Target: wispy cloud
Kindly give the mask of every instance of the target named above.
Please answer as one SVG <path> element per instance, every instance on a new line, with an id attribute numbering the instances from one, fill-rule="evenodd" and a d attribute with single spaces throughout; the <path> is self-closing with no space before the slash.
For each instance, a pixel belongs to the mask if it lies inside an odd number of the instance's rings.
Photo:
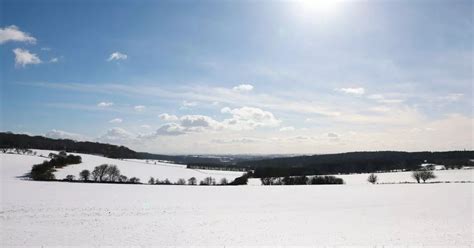
<path id="1" fill-rule="evenodd" d="M 358 96 L 365 94 L 365 89 L 361 87 L 358 87 L 354 88 L 337 88 L 336 91 L 338 91 L 342 92 L 346 94 Z"/>
<path id="2" fill-rule="evenodd" d="M 112 102 L 100 102 L 96 105 L 99 107 L 104 108 L 113 106 L 115 104 Z"/>
<path id="3" fill-rule="evenodd" d="M 254 86 L 250 84 L 240 84 L 240 85 L 233 87 L 232 90 L 238 92 L 249 92 L 253 90 L 254 88 Z"/>
<path id="4" fill-rule="evenodd" d="M 113 119 L 112 119 L 108 122 L 111 123 L 121 123 L 124 121 L 120 118 L 115 118 Z"/>
<path id="5" fill-rule="evenodd" d="M 110 57 L 106 60 L 110 62 L 111 61 L 125 60 L 129 57 L 125 54 L 120 52 L 114 52 L 109 56 Z"/>
<path id="6" fill-rule="evenodd" d="M 146 107 L 147 106 L 141 105 L 136 105 L 138 106 L 134 106 L 134 110 L 138 112 L 142 112 L 145 111 Z"/>

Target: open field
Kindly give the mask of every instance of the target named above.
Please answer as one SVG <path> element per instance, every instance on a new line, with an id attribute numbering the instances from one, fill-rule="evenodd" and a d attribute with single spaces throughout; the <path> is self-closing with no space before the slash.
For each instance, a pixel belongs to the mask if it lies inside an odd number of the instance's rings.
<path id="1" fill-rule="evenodd" d="M 95 167 L 102 164 L 110 164 L 117 165 L 122 174 L 129 178 L 134 177 L 140 178 L 141 183 L 147 183 L 150 177 L 153 177 L 161 180 L 168 179 L 172 182 L 176 182 L 178 179 L 182 178 L 186 180 L 193 177 L 197 178 L 198 182 L 206 177 L 214 177 L 218 183 L 221 178 L 225 178 L 231 181 L 237 177 L 241 176 L 244 172 L 222 171 L 187 169 L 185 165 L 157 162 L 155 165 L 154 161 L 150 160 L 150 163 L 146 163 L 146 160 L 131 160 L 112 159 L 101 156 L 85 154 L 73 153 L 72 154 L 81 156 L 82 160 L 82 164 L 77 164 L 69 165 L 55 172 L 56 179 L 63 179 L 69 174 L 73 175 L 77 178 L 79 174 L 82 170 L 87 169 L 92 172 Z M 51 152 L 58 153 L 54 151 L 34 150 L 39 154 L 46 156 Z M 44 157 L 41 161 L 45 159 Z"/>
<path id="2" fill-rule="evenodd" d="M 280 186 L 262 187 L 240 186 L 217 187 L 207 186 L 180 186 L 88 184 L 28 181 L 17 178 L 29 170 L 32 164 L 41 162 L 43 158 L 21 155 L 0 154 L 1 174 L 1 246 L 5 246 L 126 245 L 347 245 L 406 245 L 467 246 L 473 245 L 473 184 L 428 184 L 384 185 L 354 184 L 327 186 Z M 122 165 L 116 164 L 126 173 Z M 87 163 L 88 159 L 85 155 L 83 159 Z"/>

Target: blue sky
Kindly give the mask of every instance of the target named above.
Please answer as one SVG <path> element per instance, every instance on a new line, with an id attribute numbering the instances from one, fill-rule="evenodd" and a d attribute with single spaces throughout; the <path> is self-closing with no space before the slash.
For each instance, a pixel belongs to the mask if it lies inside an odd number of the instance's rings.
<path id="1" fill-rule="evenodd" d="M 436 150 L 473 149 L 472 79 L 473 75 L 473 1 L 159 1 L 2 1 L 0 18 L 1 130 L 83 140 L 91 140 L 127 145 L 136 150 L 160 153 L 327 153 L 361 150 Z"/>

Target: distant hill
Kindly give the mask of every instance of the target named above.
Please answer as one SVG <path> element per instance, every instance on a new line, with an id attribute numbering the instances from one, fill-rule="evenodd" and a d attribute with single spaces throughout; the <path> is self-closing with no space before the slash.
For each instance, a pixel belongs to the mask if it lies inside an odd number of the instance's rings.
<path id="1" fill-rule="evenodd" d="M 345 173 L 365 173 L 381 171 L 406 170 L 418 169 L 420 164 L 425 162 L 445 165 L 449 168 L 457 168 L 468 165 L 473 165 L 470 159 L 474 158 L 474 151 L 423 152 L 408 152 L 386 151 L 377 151 L 373 152 L 355 152 L 335 154 L 320 155 L 279 158 L 240 162 L 235 166 L 243 167 L 255 170 L 255 177 L 295 175 L 332 174 Z"/>
<path id="2" fill-rule="evenodd" d="M 126 158 L 162 160 L 180 164 L 198 163 L 205 164 L 218 164 L 224 166 L 234 164 L 238 162 L 256 158 L 266 158 L 263 156 L 208 156 L 186 155 L 164 155 L 141 152 L 137 152 L 124 146 L 120 146 L 95 142 L 81 141 L 76 141 L 68 139 L 54 139 L 41 136 L 32 136 L 24 134 L 16 134 L 8 132 L 0 132 L 0 148 L 18 148 L 51 150 L 82 153 L 91 154 L 97 154 L 112 158 Z"/>
<path id="3" fill-rule="evenodd" d="M 169 161 L 173 163 L 186 164 L 192 166 L 216 168 L 223 167 L 229 167 L 253 170 L 256 177 L 273 176 L 301 175 L 352 173 L 360 173 L 399 170 L 410 170 L 417 169 L 425 160 L 429 163 L 442 164 L 452 168 L 474 164 L 469 160 L 474 158 L 474 151 L 425 152 L 403 152 L 391 151 L 357 152 L 335 154 L 285 157 L 248 156 L 230 155 L 223 156 L 173 155 L 165 155 L 137 152 L 123 146 L 93 142 L 86 142 L 63 139 L 53 139 L 40 136 L 31 136 L 23 134 L 15 134 L 7 132 L 0 132 L 0 148 L 16 148 L 41 149 L 92 154 L 99 154 L 111 158 L 131 158 Z"/>
<path id="4" fill-rule="evenodd" d="M 67 152 L 74 152 L 92 154 L 98 154 L 112 158 L 138 158 L 138 154 L 134 151 L 126 147 L 101 143 L 84 141 L 77 141 L 66 139 L 53 139 L 40 136 L 31 136 L 23 134 L 16 134 L 5 132 L 0 132 L 0 148 L 14 148 L 37 149 L 54 150 L 59 151 L 63 150 Z"/>

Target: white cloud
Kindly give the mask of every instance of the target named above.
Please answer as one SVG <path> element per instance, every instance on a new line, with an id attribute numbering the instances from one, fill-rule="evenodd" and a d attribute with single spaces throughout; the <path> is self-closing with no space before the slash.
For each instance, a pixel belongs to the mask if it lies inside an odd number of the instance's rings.
<path id="1" fill-rule="evenodd" d="M 278 130 L 282 132 L 290 131 L 294 131 L 296 129 L 292 126 L 285 126 L 287 127 L 283 127 Z"/>
<path id="2" fill-rule="evenodd" d="M 0 28 L 0 44 L 2 44 L 11 41 L 23 42 L 32 43 L 36 43 L 36 39 L 27 33 L 24 32 L 20 30 L 17 26 L 12 25 L 4 28 Z"/>
<path id="3" fill-rule="evenodd" d="M 119 52 L 113 52 L 109 57 L 107 60 L 107 61 L 111 62 L 109 61 L 118 60 L 116 61 L 121 60 L 125 60 L 129 57 L 127 55 Z"/>
<path id="4" fill-rule="evenodd" d="M 238 92 L 249 92 L 253 90 L 254 88 L 254 86 L 249 84 L 240 84 L 240 85 L 233 87 L 232 90 Z"/>
<path id="5" fill-rule="evenodd" d="M 161 114 L 160 113 L 159 117 L 161 120 L 168 121 L 177 121 L 179 119 L 176 115 L 172 115 L 165 113 Z"/>
<path id="6" fill-rule="evenodd" d="M 152 127 L 150 125 L 144 124 L 139 127 L 146 129 L 150 129 Z"/>
<path id="7" fill-rule="evenodd" d="M 145 110 L 147 108 L 145 106 L 141 105 L 136 105 L 138 106 L 134 106 L 134 110 L 138 112 L 141 112 Z"/>
<path id="8" fill-rule="evenodd" d="M 202 131 L 205 129 L 217 129 L 221 128 L 221 124 L 210 117 L 202 115 L 185 115 L 180 118 L 180 125 L 185 128 L 186 131 Z"/>
<path id="9" fill-rule="evenodd" d="M 45 134 L 46 137 L 54 139 L 68 139 L 80 141 L 80 140 L 84 140 L 86 138 L 82 135 L 78 134 L 64 131 L 60 130 L 53 129 Z"/>
<path id="10" fill-rule="evenodd" d="M 232 118 L 224 120 L 223 123 L 226 128 L 235 129 L 253 129 L 259 127 L 272 127 L 279 126 L 280 122 L 271 112 L 265 111 L 261 109 L 252 107 L 246 107 L 231 109 L 227 107 L 221 109 L 221 112 L 224 113 L 232 114 Z"/>
<path id="11" fill-rule="evenodd" d="M 185 134 L 185 131 L 183 127 L 178 124 L 174 123 L 169 123 L 163 125 L 157 129 L 155 134 L 158 136 L 174 136 L 181 135 Z"/>
<path id="12" fill-rule="evenodd" d="M 98 107 L 102 107 L 103 108 L 112 106 L 115 104 L 112 102 L 101 102 L 97 104 Z"/>
<path id="13" fill-rule="evenodd" d="M 38 64 L 42 63 L 41 59 L 35 54 L 31 53 L 27 50 L 19 48 L 15 48 L 17 49 L 13 49 L 13 51 L 15 55 L 15 65 L 18 66 L 24 67 L 29 64 Z"/>
<path id="14" fill-rule="evenodd" d="M 361 95 L 365 94 L 365 89 L 361 87 L 357 87 L 359 88 L 337 88 L 336 91 L 339 91 L 348 94 L 357 96 L 361 96 Z"/>
<path id="15" fill-rule="evenodd" d="M 124 121 L 120 118 L 117 118 L 110 120 L 109 123 L 121 123 Z"/>
<path id="16" fill-rule="evenodd" d="M 124 129 L 118 127 L 114 127 L 112 128 L 107 130 L 107 132 L 103 135 L 98 138 L 98 140 L 104 142 L 117 143 L 121 143 L 129 141 L 134 139 L 134 135 Z"/>
<path id="17" fill-rule="evenodd" d="M 55 57 L 49 60 L 50 63 L 55 63 L 59 62 L 59 58 Z"/>

